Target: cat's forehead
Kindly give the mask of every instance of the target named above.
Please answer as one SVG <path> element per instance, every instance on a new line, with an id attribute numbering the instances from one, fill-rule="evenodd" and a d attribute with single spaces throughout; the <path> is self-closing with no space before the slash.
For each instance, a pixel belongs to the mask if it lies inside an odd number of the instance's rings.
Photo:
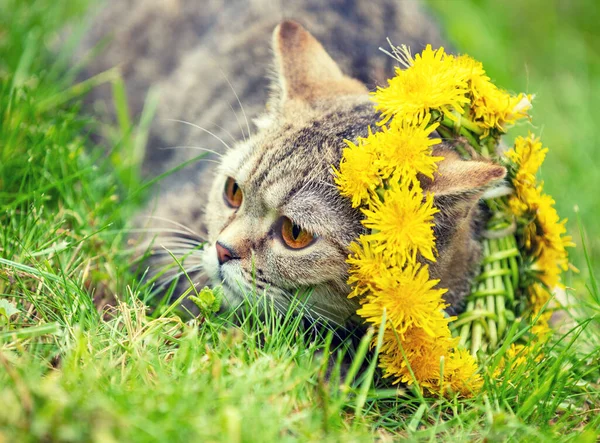
<path id="1" fill-rule="evenodd" d="M 333 188 L 332 166 L 339 163 L 343 149 L 346 145 L 345 140 L 354 140 L 358 137 L 366 135 L 366 128 L 375 122 L 375 116 L 371 103 L 365 103 L 364 98 L 360 98 L 355 101 L 343 101 L 327 104 L 319 111 L 302 112 L 295 118 L 280 119 L 276 124 L 252 137 L 249 141 L 240 144 L 224 156 L 221 170 L 227 176 L 233 177 L 242 188 L 247 198 L 261 202 L 268 209 L 279 209 L 292 199 L 308 195 L 312 201 L 320 194 L 329 195 Z"/>
<path id="2" fill-rule="evenodd" d="M 318 122 L 314 124 L 294 131 L 281 132 L 274 137 L 266 139 L 260 144 L 256 146 L 247 160 L 240 165 L 238 173 L 238 179 L 244 188 L 249 192 L 260 194 L 266 205 L 272 208 L 277 208 L 293 197 L 303 193 L 310 187 L 312 189 L 332 183 L 331 170 L 332 165 L 338 163 L 344 145 L 343 140 L 335 135 L 318 130 Z"/>

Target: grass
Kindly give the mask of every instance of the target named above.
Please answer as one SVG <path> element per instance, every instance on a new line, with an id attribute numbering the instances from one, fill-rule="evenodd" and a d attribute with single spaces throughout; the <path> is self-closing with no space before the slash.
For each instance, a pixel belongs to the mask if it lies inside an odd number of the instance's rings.
<path id="1" fill-rule="evenodd" d="M 108 128 L 116 148 L 107 157 L 86 137 L 93 122 L 80 111 L 77 98 L 102 77 L 84 85 L 73 85 L 75 74 L 65 62 L 66 56 L 53 57 L 50 46 L 58 29 L 81 14 L 85 1 L 61 2 L 6 0 L 0 5 L 0 316 L 0 441 L 286 441 L 451 440 L 597 441 L 600 424 L 600 346 L 596 343 L 600 328 L 600 293 L 594 277 L 593 259 L 582 242 L 575 257 L 584 273 L 573 278 L 580 291 L 579 324 L 528 355 L 518 367 L 506 366 L 493 376 L 504 350 L 500 350 L 482 365 L 486 389 L 472 399 L 423 398 L 417 390 L 398 390 L 381 381 L 372 369 L 373 357 L 362 344 L 355 352 L 334 346 L 331 335 L 303 329 L 294 315 L 276 316 L 271 311 L 259 296 L 241 323 L 228 316 L 207 315 L 186 322 L 168 309 L 152 313 L 145 306 L 150 291 L 129 274 L 124 242 L 126 222 L 135 210 L 146 184 L 139 184 L 136 162 L 122 163 L 122 158 L 138 158 L 153 100 L 139 125 L 132 122 L 121 99 L 119 127 Z M 572 67 L 547 64 L 542 52 L 530 68 L 531 83 L 540 86 L 537 120 L 548 123 L 543 135 L 556 154 L 551 154 L 544 174 L 553 178 L 548 184 L 566 215 L 577 200 L 588 229 L 592 254 L 598 250 L 593 181 L 564 183 L 555 177 L 570 177 L 581 181 L 592 160 L 590 144 L 570 145 L 570 139 L 592 137 L 593 100 L 594 76 L 586 83 L 568 83 L 583 104 L 568 107 L 582 123 L 581 130 L 561 106 L 562 92 L 550 100 L 543 92 L 555 83 L 538 82 L 535 71 L 558 77 Z M 510 13 L 487 2 L 439 2 L 436 7 L 447 17 L 458 15 L 470 25 L 468 31 L 449 22 L 448 29 L 460 46 L 486 64 L 504 87 L 521 90 L 518 55 L 526 52 L 503 27 L 513 25 Z M 559 32 L 580 37 L 580 48 L 595 38 L 568 13 Z M 338 375 L 343 352 L 354 352 L 354 364 L 347 379 Z M 471 35 L 482 30 L 484 15 L 489 26 L 489 47 Z M 116 293 L 119 300 L 100 312 L 96 304 Z M 329 378 L 326 374 L 329 350 L 338 362 Z M 503 71 L 498 63 L 513 63 L 515 76 Z M 120 80 L 109 74 L 119 98 Z M 572 231 L 579 240 L 577 224 L 571 224 Z M 537 25 L 525 31 L 535 35 Z"/>

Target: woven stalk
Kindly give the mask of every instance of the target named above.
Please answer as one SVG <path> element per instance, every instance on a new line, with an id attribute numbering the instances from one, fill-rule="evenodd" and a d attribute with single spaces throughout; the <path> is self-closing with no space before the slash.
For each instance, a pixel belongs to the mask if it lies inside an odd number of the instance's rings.
<path id="1" fill-rule="evenodd" d="M 497 348 L 505 333 L 509 322 L 514 320 L 515 290 L 518 286 L 519 273 L 518 262 L 519 253 L 514 234 L 510 232 L 502 235 L 507 230 L 508 224 L 495 221 L 488 226 L 488 235 L 500 234 L 495 238 L 487 238 L 483 240 L 483 258 L 480 273 L 473 283 L 470 295 L 468 296 L 466 309 L 453 324 L 453 328 L 459 332 L 460 338 L 459 345 L 469 349 L 474 357 L 481 351 L 492 351 Z"/>

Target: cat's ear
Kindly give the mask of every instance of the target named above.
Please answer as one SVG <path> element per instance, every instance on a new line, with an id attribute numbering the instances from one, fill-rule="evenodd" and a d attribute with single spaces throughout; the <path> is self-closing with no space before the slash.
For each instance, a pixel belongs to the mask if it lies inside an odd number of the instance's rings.
<path id="1" fill-rule="evenodd" d="M 506 174 L 506 169 L 499 165 L 483 159 L 479 160 L 462 160 L 455 151 L 447 150 L 434 153 L 445 158 L 438 164 L 438 168 L 433 181 L 425 179 L 423 184 L 425 190 L 433 192 L 436 197 L 455 197 L 461 199 L 479 198 L 487 188 L 496 182 L 504 178 Z"/>
<path id="2" fill-rule="evenodd" d="M 273 46 L 278 74 L 280 106 L 291 100 L 298 100 L 309 102 L 328 97 L 366 93 L 367 89 L 362 83 L 343 74 L 339 67 L 322 46 L 310 33 L 299 24 L 293 21 L 284 21 L 275 28 L 273 35 Z"/>

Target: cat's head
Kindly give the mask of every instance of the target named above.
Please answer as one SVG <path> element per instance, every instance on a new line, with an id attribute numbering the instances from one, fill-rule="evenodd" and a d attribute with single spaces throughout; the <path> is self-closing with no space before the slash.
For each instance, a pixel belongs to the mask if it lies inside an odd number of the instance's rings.
<path id="1" fill-rule="evenodd" d="M 205 214 L 209 240 L 203 252 L 203 268 L 214 284 L 222 283 L 226 297 L 232 305 L 256 289 L 258 294 L 266 293 L 281 310 L 285 309 L 294 297 L 309 297 L 306 306 L 310 314 L 343 323 L 356 312 L 356 301 L 347 299 L 349 288 L 346 284 L 348 245 L 363 232 L 361 214 L 336 190 L 331 167 L 339 163 L 345 142 L 367 134 L 368 126 L 374 127 L 378 119 L 364 85 L 343 74 L 318 41 L 298 24 L 286 20 L 276 28 L 273 35 L 276 71 L 272 96 L 265 116 L 258 121 L 259 131 L 247 141 L 240 143 L 224 155 L 215 177 Z M 423 181 L 423 188 L 434 191 L 441 211 L 436 220 L 438 261 L 430 266 L 433 276 L 441 279 L 440 285 L 449 288 L 449 302 L 456 304 L 468 289 L 468 281 L 480 255 L 478 242 L 473 238 L 479 215 L 478 198 L 488 185 L 504 176 L 504 168 L 482 161 L 462 161 L 450 147 L 438 147 L 435 152 L 446 157 L 434 182 Z"/>

